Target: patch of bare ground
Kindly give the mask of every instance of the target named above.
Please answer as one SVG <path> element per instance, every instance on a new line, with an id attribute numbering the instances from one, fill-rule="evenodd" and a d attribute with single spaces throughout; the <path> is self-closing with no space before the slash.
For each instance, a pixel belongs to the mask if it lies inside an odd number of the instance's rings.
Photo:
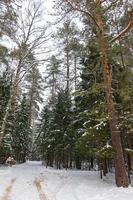
<path id="1" fill-rule="evenodd" d="M 14 182 L 16 181 L 16 178 L 13 178 L 10 183 L 8 187 L 5 189 L 5 193 L 1 199 L 2 200 L 11 200 L 10 196 Z"/>
<path id="2" fill-rule="evenodd" d="M 46 197 L 45 193 L 42 191 L 41 182 L 40 184 L 40 180 L 41 179 L 37 178 L 34 180 L 34 184 L 39 194 L 39 199 L 42 200 L 48 200 Z"/>

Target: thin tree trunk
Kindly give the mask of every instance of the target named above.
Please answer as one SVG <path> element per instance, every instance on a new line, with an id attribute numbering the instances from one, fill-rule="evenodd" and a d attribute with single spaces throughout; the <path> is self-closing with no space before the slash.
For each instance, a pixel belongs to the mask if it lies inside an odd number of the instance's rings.
<path id="1" fill-rule="evenodd" d="M 66 85 L 67 92 L 69 95 L 69 91 L 70 87 L 69 89 L 70 85 L 70 79 L 69 81 L 70 77 L 70 73 L 69 60 L 69 48 L 68 39 L 67 37 L 66 46 L 66 60 L 67 72 L 66 76 L 67 80 L 67 87 Z"/>
<path id="2" fill-rule="evenodd" d="M 94 167 L 94 159 L 91 155 L 90 161 L 90 165 L 92 170 Z"/>
<path id="3" fill-rule="evenodd" d="M 33 111 L 32 113 L 33 108 L 32 110 L 33 106 L 33 102 L 34 88 L 34 83 L 35 85 L 34 80 L 34 74 L 33 74 L 31 86 L 30 90 L 29 101 L 29 112 L 28 116 L 29 114 L 28 119 L 28 123 L 30 128 L 32 121 L 32 115 Z"/>
<path id="4" fill-rule="evenodd" d="M 133 149 L 132 143 L 131 142 L 132 140 L 129 135 L 127 136 L 128 140 L 128 145 L 129 149 Z M 133 155 L 131 153 L 130 156 L 130 160 L 131 164 L 130 162 L 131 166 L 131 170 L 133 173 Z"/>
<path id="5" fill-rule="evenodd" d="M 104 36 L 105 35 L 104 31 L 104 27 L 103 20 L 101 12 L 101 2 L 98 0 L 97 1 L 97 7 L 96 20 L 99 27 L 98 34 L 98 39 L 100 51 L 101 59 L 102 70 L 103 74 L 105 91 L 106 99 L 107 103 L 108 113 L 109 122 L 111 133 L 112 145 L 114 153 L 115 171 L 115 173 L 116 183 L 118 187 L 122 186 L 127 188 L 129 183 L 125 165 L 123 152 L 121 142 L 119 129 L 118 131 L 118 121 L 117 112 L 115 108 L 114 103 L 112 91 L 111 86 L 111 76 L 108 63 L 108 56 L 105 39 Z"/>
<path id="6" fill-rule="evenodd" d="M 52 92 L 51 90 L 52 98 L 52 102 L 56 101 L 55 100 L 56 88 L 56 83 L 55 72 L 53 72 L 52 75 Z"/>
<path id="7" fill-rule="evenodd" d="M 107 163 L 107 159 L 105 157 L 103 160 L 103 174 L 105 177 L 108 172 Z"/>
<path id="8" fill-rule="evenodd" d="M 75 90 L 76 92 L 77 86 L 77 57 L 78 56 L 74 55 L 74 75 L 75 77 L 74 78 Z"/>

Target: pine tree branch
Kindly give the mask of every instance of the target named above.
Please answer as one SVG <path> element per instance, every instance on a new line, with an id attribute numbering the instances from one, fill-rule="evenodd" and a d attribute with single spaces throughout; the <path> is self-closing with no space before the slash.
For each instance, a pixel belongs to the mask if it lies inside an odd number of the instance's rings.
<path id="1" fill-rule="evenodd" d="M 88 15 L 93 21 L 98 28 L 99 28 L 99 26 L 97 22 L 90 12 L 87 11 L 80 8 L 81 7 L 77 4 L 71 3 L 73 2 L 69 0 L 65 0 L 68 5 L 74 10 L 78 11 L 85 14 L 86 15 Z"/>
<path id="2" fill-rule="evenodd" d="M 129 30 L 133 28 L 133 9 L 130 11 L 129 12 L 130 20 L 126 28 L 123 30 L 116 36 L 112 39 L 112 42 L 114 42 L 123 36 L 128 32 L 131 31 Z"/>

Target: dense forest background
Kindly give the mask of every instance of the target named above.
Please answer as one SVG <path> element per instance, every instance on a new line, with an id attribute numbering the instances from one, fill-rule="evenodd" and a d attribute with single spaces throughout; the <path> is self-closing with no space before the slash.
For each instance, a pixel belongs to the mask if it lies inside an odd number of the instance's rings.
<path id="1" fill-rule="evenodd" d="M 28 0 L 20 1 L 9 1 L 1 0 L 0 3 L 0 160 L 2 164 L 9 155 L 14 156 L 18 163 L 24 162 L 28 159 L 38 160 L 42 160 L 46 166 L 56 167 L 57 169 L 66 168 L 72 168 L 92 170 L 100 170 L 100 174 L 101 178 L 109 172 L 113 172 L 115 167 L 116 182 L 117 186 L 122 186 L 127 187 L 130 181 L 130 174 L 133 170 L 133 58 L 133 0 L 95 1 L 89 1 L 85 0 L 81 1 L 63 1 L 59 0 L 54 2 L 51 8 L 49 3 L 44 1 L 32 1 Z"/>

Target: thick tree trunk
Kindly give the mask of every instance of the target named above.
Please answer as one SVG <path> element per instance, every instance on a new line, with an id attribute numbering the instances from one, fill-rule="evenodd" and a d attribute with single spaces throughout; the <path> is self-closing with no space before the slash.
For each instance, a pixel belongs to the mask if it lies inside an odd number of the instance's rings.
<path id="1" fill-rule="evenodd" d="M 129 181 L 128 182 L 128 177 L 126 171 L 123 153 L 121 142 L 120 135 L 118 128 L 118 121 L 117 112 L 115 108 L 114 103 L 112 91 L 111 86 L 111 76 L 108 63 L 108 55 L 106 46 L 106 42 L 104 36 L 105 35 L 104 31 L 104 27 L 103 20 L 101 12 L 101 2 L 98 0 L 97 1 L 97 8 L 96 21 L 99 27 L 98 34 L 98 39 L 100 51 L 101 59 L 102 70 L 103 74 L 105 91 L 106 99 L 107 103 L 108 113 L 109 122 L 111 133 L 112 145 L 114 153 L 115 171 L 115 173 L 116 183 L 118 187 L 122 186 L 124 187 L 128 187 Z"/>

